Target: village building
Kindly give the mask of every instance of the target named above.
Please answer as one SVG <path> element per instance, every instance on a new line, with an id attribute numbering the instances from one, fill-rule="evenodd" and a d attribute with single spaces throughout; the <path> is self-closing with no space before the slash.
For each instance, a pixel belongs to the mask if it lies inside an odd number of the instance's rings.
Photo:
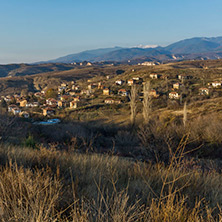
<path id="1" fill-rule="evenodd" d="M 37 102 L 28 102 L 26 105 L 26 107 L 30 107 L 28 108 L 33 107 L 38 107 L 39 105 L 39 103 Z"/>
<path id="2" fill-rule="evenodd" d="M 109 104 L 114 104 L 114 99 L 110 98 L 106 98 L 104 101 L 104 103 Z"/>
<path id="3" fill-rule="evenodd" d="M 62 82 L 61 87 L 65 89 L 66 87 L 67 89 L 68 85 L 67 83 L 63 83 Z"/>
<path id="4" fill-rule="evenodd" d="M 81 90 L 81 94 L 80 92 L 81 95 L 86 94 L 88 97 L 91 93 L 91 90 L 85 89 Z"/>
<path id="5" fill-rule="evenodd" d="M 220 81 L 214 81 L 216 82 L 212 82 L 212 87 L 216 88 L 220 88 L 222 84 Z"/>
<path id="6" fill-rule="evenodd" d="M 139 77 L 133 77 L 133 80 L 138 81 L 142 81 L 143 79 Z"/>
<path id="7" fill-rule="evenodd" d="M 173 86 L 174 89 L 180 89 L 181 85 L 180 83 L 174 83 Z"/>
<path id="8" fill-rule="evenodd" d="M 117 99 L 115 100 L 111 98 L 106 98 L 104 101 L 104 103 L 109 104 L 121 104 L 122 102 L 122 101 Z"/>
<path id="9" fill-rule="evenodd" d="M 99 82 L 98 85 L 98 89 L 103 89 L 101 90 L 105 89 L 105 86 L 101 84 L 103 83 Z"/>
<path id="10" fill-rule="evenodd" d="M 123 102 L 121 100 L 117 99 L 113 101 L 115 102 L 113 103 L 117 104 L 121 104 Z"/>
<path id="11" fill-rule="evenodd" d="M 69 101 L 73 98 L 69 95 L 62 95 L 60 98 L 61 101 Z"/>
<path id="12" fill-rule="evenodd" d="M 77 90 L 76 91 L 80 89 L 81 88 L 77 85 L 72 85 L 71 89 L 73 90 Z"/>
<path id="13" fill-rule="evenodd" d="M 159 93 L 154 89 L 152 89 L 151 91 L 150 89 L 149 96 L 156 98 L 159 97 Z"/>
<path id="14" fill-rule="evenodd" d="M 199 94 L 202 95 L 209 95 L 209 89 L 207 88 L 199 88 Z"/>
<path id="15" fill-rule="evenodd" d="M 180 74 L 176 77 L 178 77 L 178 79 L 184 81 L 182 80 L 188 79 L 192 79 L 192 76 L 191 76 L 184 74 Z"/>
<path id="16" fill-rule="evenodd" d="M 89 84 L 88 87 L 89 90 L 95 89 L 97 86 L 97 84 L 93 83 L 94 84 Z"/>
<path id="17" fill-rule="evenodd" d="M 131 86 L 135 84 L 137 82 L 135 80 L 131 79 L 127 81 L 128 85 Z"/>
<path id="18" fill-rule="evenodd" d="M 74 91 L 69 91 L 69 95 L 72 96 L 73 96 L 77 93 Z"/>
<path id="19" fill-rule="evenodd" d="M 88 62 L 87 62 L 86 66 L 92 66 L 92 63 Z"/>
<path id="20" fill-rule="evenodd" d="M 118 91 L 118 95 L 123 96 L 128 96 L 129 94 L 127 90 L 125 89 L 119 89 Z"/>
<path id="21" fill-rule="evenodd" d="M 116 80 L 115 83 L 117 85 L 123 85 L 124 81 L 122 80 Z"/>
<path id="22" fill-rule="evenodd" d="M 43 114 L 44 116 L 48 116 L 55 115 L 55 110 L 49 107 L 46 107 L 41 110 L 43 110 Z"/>
<path id="23" fill-rule="evenodd" d="M 104 89 L 103 90 L 103 95 L 110 95 L 110 89 L 108 88 Z"/>
<path id="24" fill-rule="evenodd" d="M 18 108 L 18 106 L 14 104 L 10 105 L 8 107 L 8 112 L 13 112 L 11 111 L 15 108 Z"/>
<path id="25" fill-rule="evenodd" d="M 149 66 L 154 66 L 158 64 L 154 62 L 152 62 L 146 61 L 142 63 L 138 63 L 138 65 Z"/>
<path id="26" fill-rule="evenodd" d="M 21 101 L 20 102 L 20 107 L 26 107 L 27 102 L 28 104 L 27 100 L 23 100 Z"/>
<path id="27" fill-rule="evenodd" d="M 169 98 L 172 99 L 179 99 L 180 97 L 180 95 L 176 92 L 174 91 L 169 93 Z"/>
<path id="28" fill-rule="evenodd" d="M 65 107 L 65 102 L 60 100 L 61 101 L 58 101 L 57 105 L 60 109 L 61 108 Z"/>
<path id="29" fill-rule="evenodd" d="M 152 74 L 150 74 L 150 78 L 153 79 L 158 79 L 162 76 L 161 75 L 154 73 Z"/>
<path id="30" fill-rule="evenodd" d="M 56 100 L 52 98 L 48 98 L 46 101 L 46 104 L 52 106 L 57 105 L 57 100 Z"/>
<path id="31" fill-rule="evenodd" d="M 78 102 L 80 102 L 80 98 L 81 97 L 77 96 L 73 98 L 73 101 Z"/>
<path id="32" fill-rule="evenodd" d="M 15 108 L 12 108 L 12 112 L 14 115 L 18 115 L 21 111 L 21 109 L 17 107 L 13 107 Z"/>
<path id="33" fill-rule="evenodd" d="M 75 101 L 71 101 L 70 104 L 70 108 L 71 108 L 75 109 L 79 107 L 79 103 Z"/>
<path id="34" fill-rule="evenodd" d="M 10 95 L 6 95 L 8 96 L 4 97 L 4 100 L 7 102 L 12 102 L 14 99 L 14 97 Z"/>

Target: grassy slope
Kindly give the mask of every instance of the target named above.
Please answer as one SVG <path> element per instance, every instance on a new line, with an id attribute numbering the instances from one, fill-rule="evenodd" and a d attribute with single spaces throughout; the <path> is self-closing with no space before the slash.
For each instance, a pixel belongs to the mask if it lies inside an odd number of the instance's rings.
<path id="1" fill-rule="evenodd" d="M 166 167 L 159 163 L 154 165 L 138 163 L 130 159 L 119 158 L 112 156 L 74 154 L 56 151 L 53 148 L 49 149 L 31 150 L 27 148 L 23 148 L 6 146 L 1 145 L 0 152 L 1 166 L 2 164 L 0 179 L 0 202 L 3 213 L 0 217 L 5 219 L 1 221 L 17 220 L 22 221 L 30 221 L 31 216 L 37 221 L 49 221 L 53 218 L 60 218 L 60 212 L 64 209 L 62 221 L 67 221 L 63 218 L 69 216 L 69 221 L 176 221 L 205 221 L 213 213 L 216 222 L 219 218 L 219 211 L 215 210 L 222 201 L 222 179 L 221 174 L 211 171 L 203 173 L 200 169 L 194 167 L 189 169 L 182 167 L 191 163 L 178 161 L 178 159 L 174 159 L 173 164 Z M 210 208 L 216 207 L 214 212 L 211 212 Z M 13 181 L 13 186 L 10 185 L 11 181 Z M 9 166 L 6 165 L 10 162 Z"/>

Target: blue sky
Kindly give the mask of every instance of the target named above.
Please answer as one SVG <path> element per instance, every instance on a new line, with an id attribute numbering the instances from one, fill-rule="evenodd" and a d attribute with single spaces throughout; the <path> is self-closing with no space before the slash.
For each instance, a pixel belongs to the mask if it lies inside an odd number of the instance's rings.
<path id="1" fill-rule="evenodd" d="M 187 38 L 204 36 L 205 37 L 211 37 L 222 36 L 222 0 L 216 0 L 145 0 L 85 0 L 81 1 L 73 0 L 0 0 L 0 64 L 19 62 L 31 62 L 56 58 L 65 55 L 88 49 L 117 46 L 132 47 L 140 44 L 149 45 L 155 44 L 162 45 L 167 45 L 173 42 Z"/>

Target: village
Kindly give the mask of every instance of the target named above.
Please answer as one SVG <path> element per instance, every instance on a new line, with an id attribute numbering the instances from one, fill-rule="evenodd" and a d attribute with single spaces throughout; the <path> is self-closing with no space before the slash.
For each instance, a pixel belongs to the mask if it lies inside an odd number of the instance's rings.
<path id="1" fill-rule="evenodd" d="M 109 75 L 98 78 L 96 77 L 87 79 L 84 81 L 76 80 L 78 81 L 63 81 L 60 85 L 35 92 L 29 92 L 18 94 L 1 96 L 1 100 L 6 103 L 8 114 L 17 116 L 28 119 L 29 118 L 35 116 L 49 117 L 56 116 L 64 110 L 73 111 L 86 108 L 87 107 L 100 104 L 105 105 L 119 104 L 126 105 L 130 102 L 130 92 L 133 85 L 137 86 L 138 95 L 138 99 L 142 101 L 143 99 L 143 85 L 147 82 L 152 82 L 151 87 L 149 90 L 149 94 L 150 98 L 157 99 L 164 96 L 170 100 L 178 101 L 181 105 L 188 95 L 193 95 L 209 97 L 214 91 L 220 89 L 222 85 L 222 82 L 217 80 L 206 83 L 200 83 L 200 79 L 195 78 L 194 76 L 183 74 L 179 74 L 175 76 L 165 75 L 154 73 L 148 74 L 144 76 L 134 75 L 135 70 L 133 69 L 129 79 L 127 76 L 115 75 L 111 76 Z M 200 84 L 196 84 L 198 80 Z"/>

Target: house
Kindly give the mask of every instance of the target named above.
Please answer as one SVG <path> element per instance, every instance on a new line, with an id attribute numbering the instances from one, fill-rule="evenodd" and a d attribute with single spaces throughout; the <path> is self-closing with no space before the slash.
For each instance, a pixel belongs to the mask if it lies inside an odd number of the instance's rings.
<path id="1" fill-rule="evenodd" d="M 209 95 L 209 89 L 207 88 L 199 88 L 199 94 L 202 95 Z"/>
<path id="2" fill-rule="evenodd" d="M 133 79 L 131 79 L 127 81 L 128 85 L 131 86 L 135 84 L 137 82 Z"/>
<path id="3" fill-rule="evenodd" d="M 116 80 L 115 83 L 117 85 L 121 85 L 125 82 L 122 80 Z"/>
<path id="4" fill-rule="evenodd" d="M 81 88 L 77 85 L 72 85 L 72 90 L 79 90 Z"/>
<path id="5" fill-rule="evenodd" d="M 73 96 L 77 93 L 74 91 L 69 91 L 69 95 L 72 96 Z"/>
<path id="6" fill-rule="evenodd" d="M 139 77 L 133 77 L 133 80 L 138 81 L 142 81 L 143 79 Z"/>
<path id="7" fill-rule="evenodd" d="M 39 103 L 37 102 L 30 102 L 26 104 L 26 107 L 30 107 L 28 108 L 33 107 L 38 107 L 39 105 Z"/>
<path id="8" fill-rule="evenodd" d="M 85 94 L 89 96 L 91 92 L 91 90 L 88 90 L 85 89 L 81 90 L 81 95 Z"/>
<path id="9" fill-rule="evenodd" d="M 20 107 L 26 107 L 27 101 L 28 100 L 24 100 L 20 101 Z"/>
<path id="10" fill-rule="evenodd" d="M 169 93 L 169 98 L 172 99 L 179 99 L 180 97 L 180 95 L 176 92 L 174 91 Z"/>
<path id="11" fill-rule="evenodd" d="M 15 108 L 12 108 L 12 113 L 15 115 L 19 114 L 21 111 L 22 110 L 17 107 L 13 107 Z"/>
<path id="12" fill-rule="evenodd" d="M 158 63 L 152 62 L 150 62 L 146 61 L 142 63 L 138 63 L 138 65 L 149 66 L 154 66 Z"/>
<path id="13" fill-rule="evenodd" d="M 103 88 L 103 95 L 110 95 L 110 89 L 109 88 L 105 88 L 104 90 Z"/>
<path id="14" fill-rule="evenodd" d="M 117 99 L 113 102 L 116 104 L 121 104 L 123 102 L 121 100 Z"/>
<path id="15" fill-rule="evenodd" d="M 95 89 L 97 86 L 97 84 L 93 83 L 94 84 L 89 84 L 88 87 L 89 90 Z"/>
<path id="16" fill-rule="evenodd" d="M 69 101 L 73 98 L 69 95 L 64 95 L 60 97 L 60 100 L 63 101 Z"/>
<path id="17" fill-rule="evenodd" d="M 28 112 L 22 111 L 24 112 L 20 112 L 19 115 L 21 117 L 25 118 L 29 118 L 30 116 Z"/>
<path id="18" fill-rule="evenodd" d="M 75 101 L 71 101 L 70 104 L 70 108 L 74 108 L 75 109 L 79 107 L 79 103 Z"/>
<path id="19" fill-rule="evenodd" d="M 108 98 L 104 100 L 104 103 L 109 104 L 114 104 L 115 100 L 114 102 L 114 99 L 110 98 Z"/>
<path id="20" fill-rule="evenodd" d="M 59 108 L 61 108 L 65 107 L 65 102 L 60 100 L 60 102 L 59 100 L 57 104 Z"/>
<path id="21" fill-rule="evenodd" d="M 129 94 L 127 90 L 125 89 L 119 89 L 118 91 L 118 95 L 124 96 L 128 96 Z"/>
<path id="22" fill-rule="evenodd" d="M 14 98 L 13 96 L 8 95 L 3 99 L 7 102 L 12 102 Z"/>
<path id="23" fill-rule="evenodd" d="M 67 89 L 68 85 L 67 83 L 63 83 L 62 82 L 61 87 L 65 89 L 66 87 Z"/>
<path id="24" fill-rule="evenodd" d="M 150 89 L 149 96 L 156 98 L 160 96 L 159 95 L 158 92 L 154 89 L 152 89 L 151 91 Z"/>
<path id="25" fill-rule="evenodd" d="M 49 98 L 46 100 L 46 104 L 49 105 L 54 106 L 52 105 L 57 105 L 57 100 L 56 100 L 52 98 Z"/>
<path id="26" fill-rule="evenodd" d="M 158 79 L 162 76 L 161 75 L 154 73 L 152 74 L 150 74 L 150 78 L 154 79 Z"/>
<path id="27" fill-rule="evenodd" d="M 180 83 L 174 83 L 173 86 L 174 89 L 180 89 L 181 85 Z"/>
<path id="28" fill-rule="evenodd" d="M 14 104 L 10 105 L 8 107 L 8 112 L 13 112 L 11 111 L 15 108 L 19 108 Z"/>
<path id="29" fill-rule="evenodd" d="M 104 100 L 104 103 L 109 104 L 121 104 L 122 102 L 123 101 L 116 99 L 118 100 L 115 100 L 111 98 L 108 98 Z"/>
<path id="30" fill-rule="evenodd" d="M 73 101 L 78 102 L 80 102 L 80 98 L 81 97 L 77 96 L 73 98 Z"/>
<path id="31" fill-rule="evenodd" d="M 184 74 L 180 74 L 177 76 L 179 80 L 192 79 L 192 76 L 191 76 Z"/>
<path id="32" fill-rule="evenodd" d="M 105 86 L 101 83 L 103 82 L 99 82 L 98 85 L 98 89 L 105 89 Z"/>
<path id="33" fill-rule="evenodd" d="M 214 81 L 216 82 L 212 82 L 212 86 L 215 88 L 220 88 L 222 83 L 219 81 Z"/>
<path id="34" fill-rule="evenodd" d="M 49 107 L 44 108 L 41 110 L 43 110 L 43 114 L 44 116 L 48 116 L 55 115 L 55 110 Z"/>

